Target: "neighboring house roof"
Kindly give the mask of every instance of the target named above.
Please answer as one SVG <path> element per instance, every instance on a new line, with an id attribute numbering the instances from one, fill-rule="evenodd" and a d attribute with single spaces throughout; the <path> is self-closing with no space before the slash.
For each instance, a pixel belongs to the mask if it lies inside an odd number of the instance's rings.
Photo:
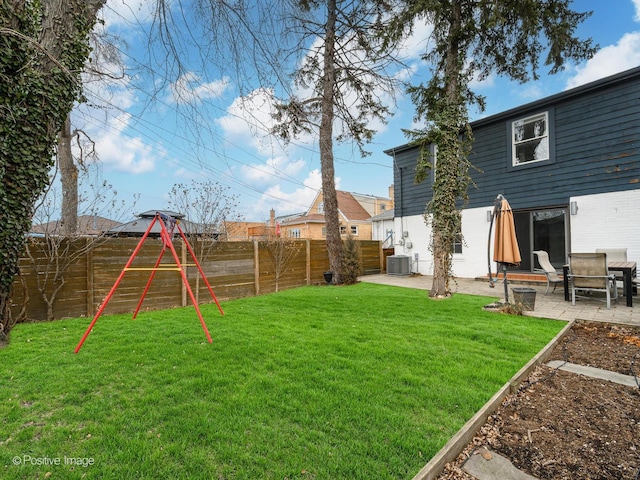
<path id="1" fill-rule="evenodd" d="M 297 213 L 292 214 L 275 217 L 274 220 L 276 224 L 283 224 L 287 222 L 292 219 L 301 217 L 305 216 L 305 212 L 301 212 Z"/>
<path id="2" fill-rule="evenodd" d="M 78 218 L 78 225 L 77 234 L 82 235 L 99 235 L 117 226 L 121 225 L 121 223 L 107 218 L 95 215 L 80 215 Z M 59 232 L 61 227 L 60 220 L 53 221 L 41 224 L 33 225 L 31 229 L 31 233 L 40 235 L 49 234 L 55 234 Z"/>
<path id="3" fill-rule="evenodd" d="M 286 220 L 282 222 L 282 225 L 288 225 L 304 223 L 325 223 L 325 218 L 323 214 L 319 214 L 315 213 L 317 214 L 302 215 L 298 217 L 293 217 Z"/>
<path id="4" fill-rule="evenodd" d="M 179 220 L 182 223 L 188 223 L 188 221 L 182 220 L 184 218 L 184 214 L 166 210 L 150 210 L 137 215 L 138 218 L 129 222 L 122 224 L 110 229 L 107 233 L 118 235 L 142 236 L 146 232 L 157 213 L 168 215 Z M 151 230 L 151 234 L 159 235 L 161 230 L 160 224 L 156 222 L 156 223 Z"/>
<path id="5" fill-rule="evenodd" d="M 343 191 L 336 191 L 339 214 L 346 222 L 369 221 L 370 215 L 362 205 L 355 199 L 351 193 Z M 318 213 L 310 213 L 318 197 L 316 198 L 305 215 L 289 218 L 281 223 L 284 225 L 292 225 L 304 223 L 325 223 L 325 218 L 324 214 Z"/>
<path id="6" fill-rule="evenodd" d="M 351 194 L 362 206 L 368 212 L 370 216 L 378 214 L 385 208 L 393 208 L 393 199 L 389 197 L 383 197 L 374 195 L 351 192 Z M 392 195 L 391 191 L 392 189 L 390 186 L 390 195 Z"/>
<path id="7" fill-rule="evenodd" d="M 136 215 L 141 218 L 151 218 L 155 217 L 156 213 L 160 213 L 166 215 L 168 215 L 179 220 L 183 219 L 185 216 L 184 214 L 173 211 L 167 210 L 149 210 L 140 214 Z"/>
<path id="8" fill-rule="evenodd" d="M 394 210 L 392 209 L 383 212 L 375 216 L 369 218 L 369 220 L 373 222 L 377 221 L 392 220 L 394 219 Z"/>
<path id="9" fill-rule="evenodd" d="M 365 221 L 370 218 L 370 214 L 354 197 L 351 193 L 342 191 L 336 191 L 338 203 L 338 208 L 341 214 L 345 216 L 348 221 L 359 221 L 357 220 Z"/>

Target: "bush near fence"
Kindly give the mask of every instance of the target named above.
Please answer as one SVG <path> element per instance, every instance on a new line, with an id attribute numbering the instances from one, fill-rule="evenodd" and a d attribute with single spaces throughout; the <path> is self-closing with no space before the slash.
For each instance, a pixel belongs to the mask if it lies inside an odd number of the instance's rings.
<path id="1" fill-rule="evenodd" d="M 139 242 L 139 238 L 110 238 L 96 244 L 94 248 L 83 254 L 64 272 L 64 284 L 56 297 L 53 309 L 55 318 L 93 316 L 113 286 Z M 215 242 L 198 261 L 218 300 L 225 300 L 274 292 L 276 284 L 274 268 L 266 242 L 248 241 L 244 242 Z M 103 314 L 129 313 L 135 310 L 152 272 L 149 268 L 154 266 L 162 250 L 162 241 L 157 238 L 147 238 L 105 309 Z M 329 269 L 326 242 L 321 240 L 293 240 L 296 252 L 287 263 L 286 271 L 279 279 L 279 290 L 308 285 L 320 285 L 325 283 L 323 273 Z M 190 305 L 191 301 L 178 271 L 156 271 L 142 305 L 141 311 L 171 308 Z M 47 306 L 38 291 L 36 274 L 28 259 L 22 258 L 20 263 L 22 276 L 14 281 L 12 314 L 17 315 L 24 306 L 26 293 L 26 321 L 46 321 Z M 187 277 L 199 304 L 213 301 L 204 282 L 200 280 L 196 291 L 196 278 L 201 277 L 181 239 L 174 240 L 174 246 L 182 264 L 186 264 Z M 383 269 L 381 241 L 359 241 L 364 275 L 380 273 Z M 168 249 L 163 255 L 161 265 L 176 265 Z M 79 249 L 85 246 L 80 243 L 90 240 L 77 240 Z M 36 261 L 43 265 L 47 261 L 38 257 Z M 197 245 L 192 245 L 196 252 L 200 251 Z M 45 267 L 39 265 L 38 270 L 43 272 Z"/>

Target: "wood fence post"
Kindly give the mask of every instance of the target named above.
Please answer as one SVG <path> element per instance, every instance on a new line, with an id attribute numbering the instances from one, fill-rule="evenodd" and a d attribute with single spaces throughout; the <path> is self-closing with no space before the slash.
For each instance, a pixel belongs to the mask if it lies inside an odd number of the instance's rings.
<path id="1" fill-rule="evenodd" d="M 187 269 L 187 251 L 184 240 L 180 238 L 181 248 L 181 258 L 182 268 L 187 279 L 188 282 Z M 181 297 L 182 307 L 187 306 L 187 291 L 185 283 L 181 281 Z M 197 302 L 199 303 L 199 294 L 198 289 L 195 293 L 195 297 Z"/>
<path id="2" fill-rule="evenodd" d="M 307 286 L 311 285 L 311 255 L 310 240 L 306 238 L 306 282 Z"/>
<path id="3" fill-rule="evenodd" d="M 86 289 L 87 293 L 86 298 L 86 316 L 91 318 L 94 314 L 94 257 L 93 252 L 94 248 L 89 248 L 91 239 L 87 237 L 85 241 L 86 245 L 86 252 L 85 256 L 86 266 Z"/>
<path id="4" fill-rule="evenodd" d="M 259 242 L 256 240 L 254 240 L 254 274 L 255 292 L 256 296 L 260 294 L 260 283 L 259 252 Z"/>

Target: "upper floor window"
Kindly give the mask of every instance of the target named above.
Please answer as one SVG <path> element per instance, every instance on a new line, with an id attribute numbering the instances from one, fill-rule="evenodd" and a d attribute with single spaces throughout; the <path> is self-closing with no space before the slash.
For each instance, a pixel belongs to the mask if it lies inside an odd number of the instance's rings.
<path id="1" fill-rule="evenodd" d="M 386 204 L 382 203 L 380 205 L 380 211 L 382 212 L 386 211 Z"/>
<path id="2" fill-rule="evenodd" d="M 340 228 L 340 234 L 342 235 L 346 235 L 347 231 L 347 227 L 343 225 L 341 225 Z"/>
<path id="3" fill-rule="evenodd" d="M 532 162 L 545 161 L 550 159 L 549 118 L 548 111 L 511 122 L 512 165 L 515 166 Z"/>
<path id="4" fill-rule="evenodd" d="M 355 226 L 351 226 L 350 229 L 351 235 L 357 236 L 358 234 L 358 227 L 357 225 Z"/>
<path id="5" fill-rule="evenodd" d="M 323 202 L 319 202 L 317 206 L 317 210 L 319 214 L 323 214 L 324 212 L 324 204 Z"/>
<path id="6" fill-rule="evenodd" d="M 300 238 L 301 233 L 299 228 L 291 228 L 293 229 L 289 229 L 289 237 L 292 238 Z"/>

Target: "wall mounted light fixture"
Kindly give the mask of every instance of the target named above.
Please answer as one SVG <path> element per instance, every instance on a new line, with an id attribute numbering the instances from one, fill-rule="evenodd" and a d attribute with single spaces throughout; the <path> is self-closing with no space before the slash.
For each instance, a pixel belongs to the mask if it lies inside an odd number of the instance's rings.
<path id="1" fill-rule="evenodd" d="M 571 215 L 577 215 L 578 210 L 578 206 L 576 201 L 571 201 L 570 204 L 570 211 Z"/>

